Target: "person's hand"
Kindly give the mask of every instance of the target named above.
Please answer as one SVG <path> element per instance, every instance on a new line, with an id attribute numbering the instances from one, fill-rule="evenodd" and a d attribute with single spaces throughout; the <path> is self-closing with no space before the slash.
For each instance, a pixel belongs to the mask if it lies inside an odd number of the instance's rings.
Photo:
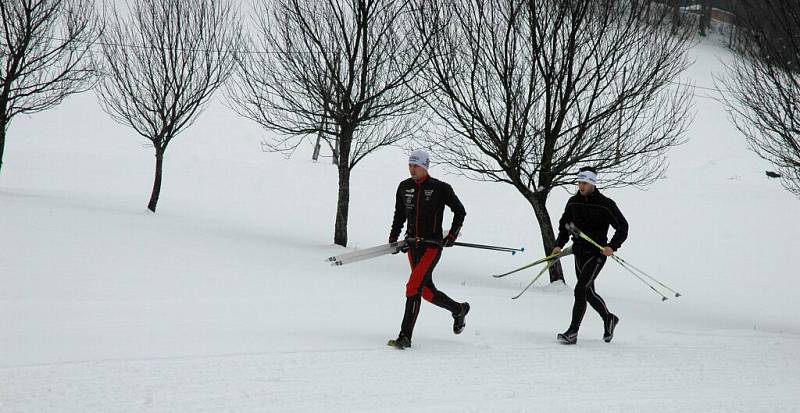
<path id="1" fill-rule="evenodd" d="M 560 254 L 562 250 L 562 248 L 557 246 L 553 248 L 552 254 Z"/>
<path id="2" fill-rule="evenodd" d="M 605 246 L 602 252 L 604 256 L 609 257 L 613 256 L 614 254 L 614 253 L 613 249 L 609 246 Z"/>
<path id="3" fill-rule="evenodd" d="M 442 243 L 443 247 L 450 247 L 454 246 L 454 245 L 456 238 L 451 235 L 447 235 L 449 236 L 443 238 Z"/>
<path id="4" fill-rule="evenodd" d="M 397 242 L 397 239 L 389 238 L 388 242 L 391 244 Z M 394 252 L 392 252 L 393 255 L 398 253 L 401 252 L 401 248 L 397 248 Z"/>
<path id="5" fill-rule="evenodd" d="M 408 243 L 402 243 L 402 245 L 393 252 L 392 253 L 392 254 L 405 253 L 409 251 L 409 247 Z"/>

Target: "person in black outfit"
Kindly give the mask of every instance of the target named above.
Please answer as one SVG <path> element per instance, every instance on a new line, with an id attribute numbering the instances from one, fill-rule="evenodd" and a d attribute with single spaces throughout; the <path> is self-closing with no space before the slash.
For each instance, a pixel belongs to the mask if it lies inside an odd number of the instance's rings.
<path id="1" fill-rule="evenodd" d="M 467 302 L 458 303 L 436 288 L 432 280 L 432 273 L 441 256 L 443 247 L 451 247 L 457 238 L 466 214 L 465 209 L 449 184 L 428 176 L 429 157 L 426 152 L 418 150 L 411 153 L 409 160 L 409 170 L 411 177 L 401 182 L 397 188 L 395 209 L 388 242 L 396 242 L 405 222 L 406 230 L 407 252 L 412 271 L 406 286 L 406 304 L 400 332 L 397 339 L 389 343 L 400 349 L 410 347 L 413 330 L 419 313 L 422 298 L 451 312 L 454 319 L 453 330 L 454 334 L 460 334 L 465 326 L 465 317 L 471 308 Z M 446 236 L 443 235 L 442 222 L 445 205 L 449 207 L 454 215 L 451 226 Z"/>
<path id="2" fill-rule="evenodd" d="M 569 199 L 559 223 L 559 232 L 553 253 L 559 253 L 569 239 L 567 224 L 571 223 L 597 243 L 604 246 L 603 251 L 581 238 L 574 236 L 572 250 L 574 254 L 577 281 L 574 292 L 575 298 L 570 326 L 565 332 L 557 335 L 558 341 L 564 344 L 576 344 L 578 331 L 586 310 L 588 302 L 604 321 L 604 341 L 608 343 L 612 340 L 615 327 L 619 321 L 619 317 L 609 311 L 604 301 L 595 290 L 594 282 L 608 257 L 612 256 L 621 246 L 628 234 L 628 223 L 614 201 L 600 193 L 596 186 L 597 174 L 595 168 L 585 167 L 580 169 L 577 179 L 579 192 Z M 608 241 L 609 225 L 615 229 L 613 237 Z"/>

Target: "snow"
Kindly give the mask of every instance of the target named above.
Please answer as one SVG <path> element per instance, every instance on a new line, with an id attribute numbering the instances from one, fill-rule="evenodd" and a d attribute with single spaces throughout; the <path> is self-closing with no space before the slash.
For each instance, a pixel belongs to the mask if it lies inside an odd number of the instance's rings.
<path id="1" fill-rule="evenodd" d="M 310 162 L 310 149 L 289 160 L 260 151 L 261 130 L 216 101 L 167 151 L 162 195 L 157 215 L 145 211 L 152 182 L 153 154 L 131 131 L 115 124 L 99 109 L 91 93 L 72 97 L 55 110 L 16 120 L 9 131 L 0 187 L 0 411 L 4 412 L 399 411 L 531 411 L 800 412 L 800 320 L 795 305 L 800 283 L 796 271 L 798 201 L 763 173 L 770 166 L 751 153 L 717 101 L 697 96 L 698 113 L 687 143 L 671 152 L 668 176 L 647 190 L 608 190 L 631 222 L 631 236 L 618 254 L 684 294 L 664 302 L 614 262 L 607 263 L 596 286 L 621 321 L 613 343 L 603 343 L 600 318 L 589 309 L 576 347 L 556 344 L 554 335 L 568 326 L 573 292 L 540 283 L 518 300 L 510 300 L 539 268 L 496 280 L 489 275 L 514 268 L 542 256 L 538 227 L 529 205 L 509 186 L 469 181 L 436 168 L 431 173 L 453 184 L 468 212 L 462 241 L 527 247 L 525 253 L 514 255 L 463 248 L 447 249 L 434 275 L 437 286 L 455 299 L 472 303 L 464 334 L 452 335 L 450 314 L 424 303 L 410 351 L 395 351 L 384 344 L 398 334 L 408 262 L 395 255 L 335 268 L 322 260 L 344 250 L 332 245 L 337 176 L 332 164 Z M 387 239 L 396 183 L 406 177 L 404 152 L 390 147 L 365 160 L 352 174 L 349 250 L 381 244 Z M 711 86 L 726 52 L 709 39 L 692 50 L 696 62 L 685 76 L 699 86 Z M 559 190 L 548 203 L 552 217 L 557 220 L 568 194 Z M 566 259 L 568 285 L 575 283 L 571 257 Z"/>

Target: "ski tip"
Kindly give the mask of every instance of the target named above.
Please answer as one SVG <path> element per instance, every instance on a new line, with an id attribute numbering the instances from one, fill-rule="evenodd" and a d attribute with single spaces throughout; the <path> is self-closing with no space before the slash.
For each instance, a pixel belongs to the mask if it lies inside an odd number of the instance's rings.
<path id="1" fill-rule="evenodd" d="M 512 256 L 516 254 L 516 251 L 511 251 L 511 254 Z"/>
<path id="2" fill-rule="evenodd" d="M 662 302 L 667 300 L 669 298 L 665 297 L 662 297 Z"/>
<path id="3" fill-rule="evenodd" d="M 520 250 L 520 252 L 524 252 L 525 251 L 525 247 L 521 247 Z"/>
<path id="4" fill-rule="evenodd" d="M 681 297 L 681 294 L 676 292 L 675 295 L 675 297 Z"/>

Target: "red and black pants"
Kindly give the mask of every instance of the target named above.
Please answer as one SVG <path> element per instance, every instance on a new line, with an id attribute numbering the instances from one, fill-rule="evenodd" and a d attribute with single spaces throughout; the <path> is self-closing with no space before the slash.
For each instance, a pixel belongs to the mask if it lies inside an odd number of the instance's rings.
<path id="1" fill-rule="evenodd" d="M 454 314 L 460 311 L 460 305 L 445 294 L 436 288 L 432 280 L 432 273 L 442 254 L 442 249 L 439 245 L 421 244 L 412 246 L 407 253 L 412 270 L 406 285 L 406 305 L 400 335 L 411 338 L 419 312 L 422 298 L 439 307 L 447 309 Z"/>

